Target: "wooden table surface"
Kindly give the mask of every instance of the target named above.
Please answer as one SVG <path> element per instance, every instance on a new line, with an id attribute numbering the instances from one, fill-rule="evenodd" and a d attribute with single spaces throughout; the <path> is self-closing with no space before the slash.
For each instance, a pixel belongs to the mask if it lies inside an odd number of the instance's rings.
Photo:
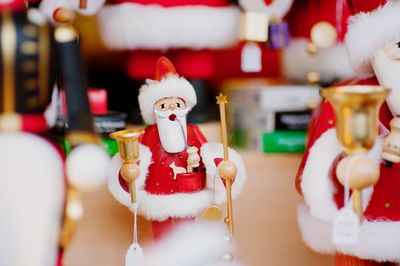
<path id="1" fill-rule="evenodd" d="M 248 180 L 241 196 L 234 203 L 235 228 L 237 247 L 235 256 L 245 265 L 252 266 L 262 266 L 267 265 L 278 266 L 301 265 L 333 265 L 333 259 L 329 256 L 325 256 L 314 253 L 302 243 L 296 220 L 296 207 L 303 201 L 294 189 L 294 177 L 302 155 L 266 155 L 253 151 L 240 151 L 246 165 L 248 173 Z M 115 201 L 107 189 L 83 195 L 83 202 L 85 209 L 85 215 L 81 222 L 74 240 L 66 254 L 65 262 L 66 266 L 109 266 L 124 265 L 124 256 L 132 240 L 132 214 L 124 207 Z M 139 239 L 141 244 L 145 246 L 151 244 L 151 236 L 150 225 L 143 219 L 139 220 Z"/>

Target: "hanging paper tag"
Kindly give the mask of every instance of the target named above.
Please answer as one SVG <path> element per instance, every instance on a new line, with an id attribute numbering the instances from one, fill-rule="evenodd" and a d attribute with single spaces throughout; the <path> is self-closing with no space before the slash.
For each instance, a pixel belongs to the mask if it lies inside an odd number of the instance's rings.
<path id="1" fill-rule="evenodd" d="M 359 233 L 359 226 L 360 222 L 357 216 L 351 208 L 345 207 L 339 211 L 333 222 L 332 241 L 334 244 L 341 245 L 356 245 L 358 241 Z"/>
<path id="2" fill-rule="evenodd" d="M 269 28 L 269 39 L 267 43 L 268 47 L 272 49 L 279 49 L 287 47 L 289 44 L 289 31 L 287 22 L 273 22 L 275 23 L 270 23 Z"/>
<path id="3" fill-rule="evenodd" d="M 139 266 L 144 265 L 144 256 L 143 251 L 139 244 L 137 243 L 133 243 L 129 248 L 126 255 L 125 262 L 125 266 Z"/>
<path id="4" fill-rule="evenodd" d="M 251 42 L 247 42 L 242 49 L 241 56 L 241 70 L 244 72 L 260 72 L 262 69 L 262 62 L 261 58 L 262 52 L 259 46 L 255 43 Z"/>

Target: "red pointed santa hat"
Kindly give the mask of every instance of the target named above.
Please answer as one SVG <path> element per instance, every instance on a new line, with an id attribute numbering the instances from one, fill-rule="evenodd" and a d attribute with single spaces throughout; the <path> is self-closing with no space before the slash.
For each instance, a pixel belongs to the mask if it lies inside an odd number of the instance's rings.
<path id="1" fill-rule="evenodd" d="M 348 0 L 349 5 L 354 15 L 348 20 L 348 29 L 345 41 L 351 63 L 354 69 L 361 74 L 366 75 L 371 75 L 373 72 L 370 61 L 375 51 L 380 48 L 388 41 L 393 41 L 394 44 L 400 40 L 400 0 Z"/>
<path id="2" fill-rule="evenodd" d="M 196 104 L 197 100 L 194 88 L 186 79 L 178 75 L 172 63 L 165 57 L 160 57 L 156 64 L 154 79 L 147 79 L 145 84 L 140 89 L 138 98 L 139 100 L 139 105 L 143 119 L 148 124 L 154 124 L 155 122 L 154 104 L 161 99 L 171 97 L 177 97 L 183 99 L 190 111 Z"/>

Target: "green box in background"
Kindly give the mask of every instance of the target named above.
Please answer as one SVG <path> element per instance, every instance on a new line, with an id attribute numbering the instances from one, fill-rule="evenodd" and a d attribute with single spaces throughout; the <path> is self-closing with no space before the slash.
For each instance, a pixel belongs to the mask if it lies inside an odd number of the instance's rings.
<path id="1" fill-rule="evenodd" d="M 305 151 L 306 131 L 302 130 L 297 131 L 276 131 L 268 133 L 264 133 L 262 138 L 263 148 L 263 152 L 268 153 L 301 153 Z"/>
<path id="2" fill-rule="evenodd" d="M 256 150 L 266 153 L 301 153 L 305 151 L 306 135 L 306 130 L 284 130 L 268 132 L 260 132 L 255 130 L 251 131 L 243 129 L 234 129 L 230 131 L 230 145 L 241 148 Z"/>

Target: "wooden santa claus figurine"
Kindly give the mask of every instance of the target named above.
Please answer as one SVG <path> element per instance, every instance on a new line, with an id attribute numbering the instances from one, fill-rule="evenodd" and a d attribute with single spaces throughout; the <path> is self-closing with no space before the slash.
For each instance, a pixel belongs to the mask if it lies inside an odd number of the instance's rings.
<path id="1" fill-rule="evenodd" d="M 339 182 L 336 175 L 337 165 L 342 161 L 343 151 L 337 139 L 335 131 L 335 119 L 332 107 L 327 101 L 323 102 L 314 118 L 310 130 L 310 138 L 306 153 L 301 164 L 296 180 L 297 189 L 304 197 L 305 203 L 298 210 L 299 223 L 304 241 L 315 251 L 335 254 L 336 265 L 397 265 L 400 261 L 400 198 L 399 194 L 400 186 L 400 166 L 397 161 L 399 143 L 396 137 L 384 142 L 385 138 L 391 129 L 389 121 L 400 114 L 400 78 L 398 74 L 400 70 L 400 50 L 399 46 L 400 28 L 400 1 L 357 1 L 353 0 L 348 2 L 354 16 L 350 17 L 345 43 L 348 50 L 351 63 L 361 78 L 343 82 L 337 85 L 380 85 L 392 90 L 387 100 L 380 110 L 378 123 L 379 129 L 379 136 L 373 149 L 368 153 L 368 157 L 380 164 L 380 175 L 377 183 L 362 190 L 362 219 L 359 229 L 358 242 L 354 245 L 341 245 L 333 244 L 331 239 L 332 223 L 337 215 L 339 208 L 344 206 L 343 198 L 344 188 Z M 393 165 L 383 163 L 388 160 L 392 159 Z M 392 121 L 391 125 L 397 127 L 397 123 Z M 352 171 L 358 168 L 352 167 Z"/>
<path id="2" fill-rule="evenodd" d="M 136 180 L 138 212 L 152 222 L 153 235 L 157 239 L 163 236 L 173 225 L 183 221 L 193 220 L 195 216 L 201 213 L 209 206 L 214 203 L 219 204 L 225 202 L 226 198 L 224 185 L 219 176 L 220 171 L 225 171 L 224 167 L 217 168 L 223 157 L 222 144 L 210 143 L 209 144 L 197 126 L 186 123 L 186 115 L 196 104 L 196 96 L 192 85 L 184 78 L 179 76 L 171 62 L 166 57 L 162 57 L 157 61 L 154 79 L 148 79 L 140 89 L 139 98 L 141 113 L 145 122 L 149 125 L 140 139 L 139 156 L 138 163 L 130 165 L 133 173 L 135 168 L 140 168 L 140 177 Z M 119 155 L 115 155 L 109 174 L 109 188 L 114 197 L 121 203 L 132 208 L 127 184 L 121 176 L 120 171 L 122 162 Z M 240 192 L 244 184 L 246 177 L 244 165 L 239 155 L 234 150 L 229 150 L 230 157 L 229 166 L 237 167 L 237 172 L 232 189 L 232 194 L 235 198 Z"/>

